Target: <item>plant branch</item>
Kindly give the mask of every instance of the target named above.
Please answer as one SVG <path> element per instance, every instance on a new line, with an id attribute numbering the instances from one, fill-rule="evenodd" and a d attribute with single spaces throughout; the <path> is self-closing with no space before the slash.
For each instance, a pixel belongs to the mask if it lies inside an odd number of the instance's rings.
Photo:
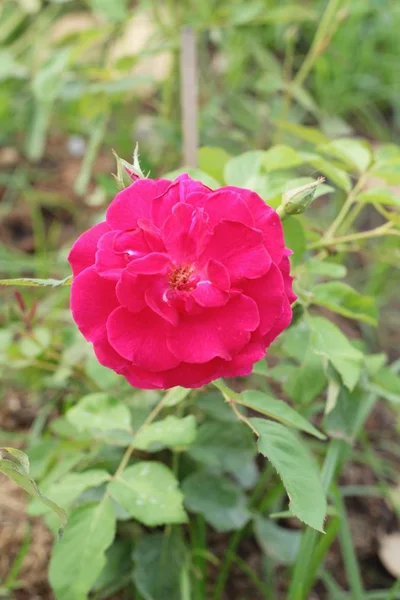
<path id="1" fill-rule="evenodd" d="M 349 243 L 355 241 L 366 239 L 391 235 L 400 236 L 400 231 L 393 229 L 393 225 L 390 221 L 381 226 L 369 231 L 356 233 L 330 239 L 322 239 L 307 246 L 307 249 L 311 250 L 321 248 L 333 246 L 344 243 Z"/>

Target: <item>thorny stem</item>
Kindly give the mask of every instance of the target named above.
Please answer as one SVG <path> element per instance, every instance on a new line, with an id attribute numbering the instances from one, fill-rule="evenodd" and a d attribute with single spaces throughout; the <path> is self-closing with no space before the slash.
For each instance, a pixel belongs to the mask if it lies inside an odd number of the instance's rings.
<path id="1" fill-rule="evenodd" d="M 320 241 L 327 241 L 332 239 L 335 232 L 339 229 L 352 205 L 363 186 L 365 181 L 365 175 L 363 175 L 352 189 L 342 207 L 337 216 L 328 228 L 322 240 Z"/>
<path id="2" fill-rule="evenodd" d="M 135 438 L 131 444 L 127 449 L 113 477 L 115 480 L 123 472 L 131 457 L 136 448 L 136 440 L 138 436 L 148 425 L 152 423 L 164 406 L 166 401 L 166 393 L 160 401 L 154 408 L 141 426 L 136 433 Z"/>
<path id="3" fill-rule="evenodd" d="M 347 243 L 360 240 L 365 239 L 384 236 L 391 235 L 400 236 L 400 231 L 392 229 L 393 225 L 390 221 L 381 226 L 372 230 L 364 232 L 361 232 L 344 236 L 326 240 L 323 239 L 317 242 L 311 244 L 306 248 L 310 250 L 314 249 L 333 246 L 343 243 Z"/>

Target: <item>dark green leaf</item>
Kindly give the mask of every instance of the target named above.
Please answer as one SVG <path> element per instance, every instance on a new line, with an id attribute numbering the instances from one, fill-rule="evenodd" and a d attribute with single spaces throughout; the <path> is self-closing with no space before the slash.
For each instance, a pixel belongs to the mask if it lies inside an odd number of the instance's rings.
<path id="1" fill-rule="evenodd" d="M 285 528 L 278 525 L 271 520 L 257 515 L 254 520 L 254 530 L 257 541 L 264 553 L 266 554 L 277 563 L 287 565 L 291 565 L 295 562 L 299 549 L 302 535 L 300 531 Z"/>
<path id="2" fill-rule="evenodd" d="M 184 599 L 181 588 L 182 574 L 188 567 L 188 553 L 179 530 L 174 529 L 164 534 L 162 533 L 145 534 L 137 544 L 133 556 L 135 565 L 133 576 L 135 584 L 145 600 L 177 600 Z"/>
<path id="3" fill-rule="evenodd" d="M 352 287 L 342 282 L 330 282 L 317 285 L 312 289 L 312 303 L 324 306 L 330 310 L 352 319 L 356 319 L 370 324 L 376 326 L 378 322 L 378 312 L 374 298 L 369 296 L 364 296 L 355 291 Z"/>

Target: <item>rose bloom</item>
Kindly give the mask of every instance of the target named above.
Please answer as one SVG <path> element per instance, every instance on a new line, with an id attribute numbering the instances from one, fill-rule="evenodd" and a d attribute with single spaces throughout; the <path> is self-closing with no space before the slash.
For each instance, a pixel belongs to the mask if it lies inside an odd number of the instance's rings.
<path id="1" fill-rule="evenodd" d="M 289 324 L 292 317 L 291 304 L 294 300 L 288 255 L 292 252 L 285 247 L 281 219 L 255 192 L 231 186 L 223 187 L 214 191 L 185 174 L 172 181 L 162 179 L 139 179 L 117 194 L 107 210 L 106 220 L 83 233 L 73 245 L 69 258 L 73 273 L 71 300 L 72 315 L 82 334 L 92 343 L 99 362 L 124 376 L 132 386 L 145 389 L 169 388 L 178 385 L 191 388 L 199 387 L 217 378 L 249 375 L 254 363 L 265 356 L 266 348 Z"/>

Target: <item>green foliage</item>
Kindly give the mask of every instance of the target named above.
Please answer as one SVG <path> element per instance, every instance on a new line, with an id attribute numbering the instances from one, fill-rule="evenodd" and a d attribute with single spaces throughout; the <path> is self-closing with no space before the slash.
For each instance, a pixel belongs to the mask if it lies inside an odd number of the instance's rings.
<path id="1" fill-rule="evenodd" d="M 182 495 L 178 488 L 178 483 L 170 469 L 161 463 L 155 462 L 141 461 L 127 469 L 116 477 L 109 485 L 109 491 L 112 497 L 133 517 L 148 526 L 154 526 L 172 523 L 181 523 L 186 521 L 186 515 L 182 506 Z"/>
<path id="2" fill-rule="evenodd" d="M 280 424 L 265 420 L 254 418 L 250 419 L 259 434 L 258 448 L 261 453 L 268 458 L 281 477 L 289 498 L 289 508 L 299 519 L 317 530 L 322 531 L 327 508 L 325 496 L 314 460 L 307 448 L 292 431 Z"/>
<path id="3" fill-rule="evenodd" d="M 160 533 L 147 534 L 141 539 L 136 548 L 133 556 L 135 565 L 133 576 L 136 585 L 145 600 L 174 600 L 182 597 L 184 585 L 183 581 L 188 564 L 188 553 L 178 529 L 164 534 Z"/>
<path id="4" fill-rule="evenodd" d="M 112 542 L 115 535 L 116 520 L 113 507 L 109 498 L 105 497 L 99 502 L 91 502 L 82 504 L 71 513 L 69 523 L 62 541 L 55 545 L 49 569 L 49 580 L 55 592 L 57 600 L 69 599 L 80 600 L 85 600 L 90 590 L 106 563 L 105 552 Z"/>
<path id="5" fill-rule="evenodd" d="M 56 600 L 106 599 L 116 593 L 146 600 L 219 600 L 230 591 L 230 569 L 233 562 L 265 597 L 274 597 L 274 568 L 279 565 L 279 581 L 288 581 L 287 600 L 305 600 L 318 577 L 338 598 L 341 592 L 326 576 L 325 554 L 346 516 L 343 510 L 333 520 L 325 503 L 335 489 L 343 462 L 352 459 L 371 469 L 390 506 L 385 481 L 395 481 L 395 465 L 389 460 L 391 430 L 375 437 L 364 431 L 365 421 L 379 398 L 388 404 L 395 424 L 400 398 L 398 363 L 386 364 L 396 351 L 399 214 L 400 148 L 396 145 L 400 110 L 398 87 L 399 9 L 394 0 L 384 6 L 355 0 L 350 7 L 336 0 L 311 6 L 258 1 L 209 0 L 196 4 L 143 2 L 132 11 L 126 0 L 74 2 L 7 2 L 0 5 L 0 90 L 1 147 L 0 270 L 5 308 L 0 318 L 0 376 L 12 398 L 24 399 L 16 414 L 35 418 L 19 432 L 1 430 L 0 470 L 33 496 L 27 513 L 44 516 L 52 533 L 69 516 L 63 539 L 53 547 L 49 576 Z M 281 214 L 290 202 L 292 216 L 283 222 L 297 297 L 293 321 L 248 377 L 195 390 L 177 387 L 168 391 L 135 391 L 119 376 L 99 364 L 88 344 L 73 330 L 69 313 L 66 256 L 72 242 L 68 235 L 100 221 L 117 186 L 105 174 L 111 147 L 130 158 L 132 137 L 140 141 L 142 171 L 136 150 L 132 164 L 118 157 L 116 178 L 120 189 L 130 183 L 125 166 L 141 175 L 173 177 L 184 171 L 212 188 L 227 184 L 252 189 Z M 192 25 L 198 36 L 201 102 L 199 166 L 182 166 L 177 56 L 182 25 Z M 267 593 L 261 573 L 242 557 L 241 538 L 255 538 L 265 556 Z M 25 543 L 0 591 L 10 595 L 18 584 L 18 564 L 27 548 Z M 28 229 L 28 252 L 11 248 Z M 151 25 L 148 40 L 139 41 L 147 26 L 130 21 L 138 16 Z M 126 33 L 137 46 L 123 45 L 120 55 L 115 49 Z M 163 57 L 172 65 L 157 74 L 153 68 Z M 7 148 L 17 152 L 17 159 L 7 165 Z M 343 560 L 352 562 L 348 535 Z M 218 582 L 208 572 L 208 562 L 214 563 Z M 77 25 L 71 32 L 65 24 L 71 18 Z M 7 446 L 23 444 L 27 454 Z M 72 157 L 75 140 L 83 147 Z M 222 545 L 214 555 L 214 538 Z"/>
<path id="6" fill-rule="evenodd" d="M 185 505 L 190 512 L 200 513 L 211 526 L 218 531 L 230 531 L 242 528 L 250 518 L 250 514 L 247 507 L 247 500 L 240 486 L 226 478 L 205 472 L 199 472 L 191 475 L 184 480 L 182 489 L 183 489 Z"/>

